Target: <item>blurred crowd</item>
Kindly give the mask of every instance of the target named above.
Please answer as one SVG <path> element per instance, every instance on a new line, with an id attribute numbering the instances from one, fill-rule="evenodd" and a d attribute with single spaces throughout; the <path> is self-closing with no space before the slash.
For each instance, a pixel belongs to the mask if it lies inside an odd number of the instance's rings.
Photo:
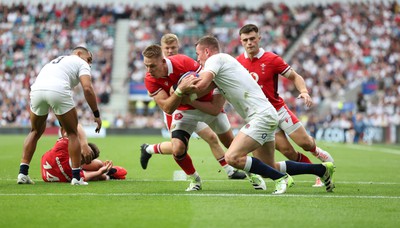
<path id="1" fill-rule="evenodd" d="M 89 7 L 74 3 L 70 5 L 42 4 L 34 5 L 21 3 L 8 6 L 0 3 L 0 113 L 0 126 L 29 126 L 29 89 L 39 71 L 46 63 L 60 55 L 68 55 L 73 48 L 80 45 L 88 47 L 93 53 L 95 57 L 92 66 L 93 84 L 101 105 L 109 102 L 109 97 L 112 92 L 110 87 L 112 63 L 112 58 L 114 43 L 115 16 L 109 7 Z M 91 121 L 92 113 L 84 100 L 83 94 L 79 86 L 76 92 L 75 101 L 78 107 L 78 114 L 82 123 Z M 49 124 L 57 124 L 55 117 L 51 112 L 49 116 Z"/>
<path id="2" fill-rule="evenodd" d="M 339 127 L 345 129 L 355 129 L 360 118 L 367 125 L 378 126 L 400 125 L 400 7 L 397 1 L 374 3 L 337 3 L 322 5 L 313 4 L 290 7 L 284 4 L 264 3 L 257 9 L 250 9 L 240 6 L 222 6 L 217 4 L 187 9 L 175 4 L 155 5 L 121 5 L 87 6 L 76 3 L 69 5 L 0 5 L 0 98 L 0 126 L 26 126 L 28 122 L 28 102 L 29 86 L 42 66 L 57 55 L 63 54 L 75 46 L 82 44 L 87 46 L 93 51 L 95 56 L 92 68 L 95 89 L 101 104 L 107 104 L 112 93 L 110 85 L 116 21 L 121 18 L 129 19 L 129 48 L 127 84 L 131 82 L 143 82 L 145 71 L 143 66 L 141 52 L 145 46 L 159 42 L 162 35 L 168 32 L 177 34 L 181 42 L 181 52 L 195 58 L 194 42 L 203 35 L 212 34 L 218 37 L 222 44 L 223 51 L 237 57 L 243 51 L 238 38 L 238 29 L 245 24 L 254 23 L 260 27 L 263 48 L 283 56 L 292 48 L 295 52 L 288 62 L 298 73 L 304 77 L 315 104 L 314 108 L 306 109 L 301 100 L 296 99 L 297 92 L 292 84 L 282 79 L 279 88 L 280 94 L 306 125 L 318 127 Z M 153 102 L 134 101 L 130 113 L 125 116 L 118 115 L 111 125 L 117 127 L 163 127 L 160 112 Z M 76 98 L 80 113 L 81 122 L 91 121 L 91 113 L 83 100 L 82 93 L 78 91 Z M 242 121 L 228 104 L 227 109 L 233 127 L 239 127 Z M 318 19 L 318 24 L 310 31 L 306 30 L 310 23 Z M 362 89 L 365 84 L 372 85 L 372 91 L 366 92 Z M 49 118 L 50 123 L 54 120 L 54 116 Z M 347 91 L 358 91 L 351 94 Z"/>

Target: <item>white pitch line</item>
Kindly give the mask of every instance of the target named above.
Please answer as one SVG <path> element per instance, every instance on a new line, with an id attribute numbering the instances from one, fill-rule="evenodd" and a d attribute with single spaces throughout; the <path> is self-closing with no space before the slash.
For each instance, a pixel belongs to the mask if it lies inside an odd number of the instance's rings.
<path id="1" fill-rule="evenodd" d="M 218 194 L 214 194 L 204 193 L 206 194 L 198 193 L 185 193 L 187 194 L 179 193 L 172 194 L 162 193 L 58 193 L 60 194 L 54 193 L 42 193 L 44 194 L 36 193 L 0 193 L 0 197 L 3 196 L 173 196 L 204 197 L 293 197 L 316 198 L 345 198 L 368 199 L 400 199 L 400 196 L 362 196 L 340 195 L 334 195 L 328 192 L 327 195 L 316 195 L 294 194 L 273 195 L 269 194 L 223 194 L 225 193 Z"/>
<path id="2" fill-rule="evenodd" d="M 348 181 L 335 181 L 335 184 L 350 184 L 371 185 L 400 185 L 400 182 L 376 182 L 360 181 L 356 182 Z M 111 181 L 131 182 L 181 182 L 186 180 L 177 180 L 179 181 L 173 180 L 164 180 L 144 179 L 127 179 L 123 180 L 113 180 Z M 221 180 L 213 179 L 215 180 L 209 179 L 210 180 L 205 179 L 207 180 L 202 180 L 202 182 L 232 182 L 230 181 L 237 182 L 248 182 L 248 180 Z M 297 180 L 299 181 L 295 181 L 295 183 L 315 183 L 315 181 L 314 180 L 310 181 L 305 181 Z M 16 181 L 16 179 L 6 179 L 0 178 L 0 181 Z M 42 180 L 36 179 L 32 179 L 33 181 L 38 182 L 42 182 Z"/>

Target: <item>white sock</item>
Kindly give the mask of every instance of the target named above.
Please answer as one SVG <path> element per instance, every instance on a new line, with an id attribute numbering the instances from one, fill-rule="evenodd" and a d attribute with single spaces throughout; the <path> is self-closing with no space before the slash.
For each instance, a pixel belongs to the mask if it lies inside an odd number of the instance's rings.
<path id="1" fill-rule="evenodd" d="M 227 164 L 224 166 L 223 167 L 228 176 L 232 175 L 234 172 L 234 168 L 231 166 Z"/>
<path id="2" fill-rule="evenodd" d="M 196 172 L 190 175 L 189 176 L 194 178 L 196 181 L 200 181 L 201 180 L 199 174 L 198 175 L 197 171 L 194 171 Z"/>
<path id="3" fill-rule="evenodd" d="M 246 157 L 246 162 L 244 167 L 243 170 L 247 172 L 249 172 L 252 165 L 252 158 L 249 156 Z"/>
<path id="4" fill-rule="evenodd" d="M 280 172 L 285 173 L 286 173 L 287 167 L 286 166 L 286 162 L 284 161 L 280 161 L 282 162 L 278 162 L 280 167 L 279 170 Z"/>
<path id="5" fill-rule="evenodd" d="M 155 144 L 153 144 L 149 145 L 146 149 L 146 152 L 150 154 L 154 154 L 155 153 L 154 148 Z"/>

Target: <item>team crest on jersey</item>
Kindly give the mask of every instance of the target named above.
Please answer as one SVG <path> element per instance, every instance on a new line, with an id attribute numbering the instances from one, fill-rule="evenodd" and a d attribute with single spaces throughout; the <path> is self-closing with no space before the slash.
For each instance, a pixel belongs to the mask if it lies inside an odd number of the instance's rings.
<path id="1" fill-rule="evenodd" d="M 174 115 L 174 119 L 177 120 L 179 120 L 183 118 L 183 117 L 182 113 L 178 113 Z"/>
<path id="2" fill-rule="evenodd" d="M 250 128 L 250 124 L 246 124 L 245 127 L 246 129 Z"/>
<path id="3" fill-rule="evenodd" d="M 165 80 L 164 85 L 168 86 L 168 81 L 166 81 Z"/>
<path id="4" fill-rule="evenodd" d="M 261 66 L 261 71 L 264 72 L 265 70 L 266 65 L 263 63 L 259 66 Z"/>

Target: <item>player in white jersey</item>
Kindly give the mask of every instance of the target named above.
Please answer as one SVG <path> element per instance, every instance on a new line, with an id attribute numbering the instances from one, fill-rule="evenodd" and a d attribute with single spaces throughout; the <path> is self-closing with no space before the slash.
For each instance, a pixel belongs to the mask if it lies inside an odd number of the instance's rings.
<path id="1" fill-rule="evenodd" d="M 222 112 L 222 107 L 225 101 L 221 95 L 218 94 L 213 96 L 213 102 L 220 102 L 221 109 L 215 114 L 207 112 L 209 109 L 213 109 L 215 107 L 208 107 L 202 108 L 205 102 L 194 101 L 190 104 L 195 108 L 206 113 L 217 116 L 216 121 L 213 121 L 215 125 L 213 129 L 218 129 L 215 133 L 205 122 L 198 122 L 194 132 L 207 142 L 214 156 L 221 166 L 225 171 L 230 179 L 242 179 L 247 178 L 245 174 L 235 169 L 226 163 L 224 156 L 224 151 L 219 143 L 219 138 L 223 145 L 227 148 L 234 137 L 230 125 L 229 121 L 225 112 Z M 140 162 L 143 169 L 146 169 L 149 161 L 153 154 L 172 154 L 172 144 L 170 140 L 155 144 L 141 144 L 141 151 Z M 164 57 L 173 56 L 179 54 L 180 43 L 178 38 L 175 34 L 167 33 L 162 36 L 161 41 L 161 46 Z M 164 120 L 169 132 L 172 121 L 172 116 L 164 112 Z"/>
<path id="2" fill-rule="evenodd" d="M 86 144 L 81 145 L 79 140 L 77 127 L 78 123 L 78 118 L 77 113 L 72 95 L 72 90 L 80 83 L 83 89 L 85 98 L 94 114 L 94 120 L 97 124 L 96 132 L 99 133 L 101 126 L 101 121 L 100 114 L 98 109 L 96 95 L 93 89 L 91 81 L 90 65 L 93 57 L 91 52 L 84 47 L 75 47 L 71 55 L 58 57 L 45 65 L 41 70 L 34 83 L 31 87 L 30 98 L 31 99 L 30 110 L 31 131 L 26 138 L 23 147 L 23 151 L 17 183 L 20 184 L 34 184 L 28 174 L 29 166 L 36 148 L 37 143 L 46 128 L 46 121 L 50 107 L 55 114 L 58 120 L 69 136 L 68 150 L 71 158 L 72 178 L 71 184 L 76 185 L 87 185 L 80 176 L 81 156 L 81 150 L 83 155 L 83 161 L 90 164 L 92 153 L 91 148 Z"/>
<path id="3" fill-rule="evenodd" d="M 273 194 L 281 194 L 286 192 L 287 188 L 293 185 L 293 180 L 289 174 L 282 173 L 275 169 L 278 165 L 287 165 L 287 172 L 294 175 L 299 174 L 314 174 L 323 178 L 328 191 L 332 191 L 334 187 L 332 180 L 334 169 L 333 163 L 314 164 L 300 163 L 291 161 L 281 162 L 272 167 L 253 157 L 248 156 L 249 152 L 266 153 L 272 162 L 268 164 L 275 164 L 274 159 L 274 145 L 275 133 L 278 123 L 278 116 L 275 109 L 264 95 L 261 89 L 248 72 L 238 61 L 228 54 L 220 53 L 219 42 L 215 37 L 209 36 L 205 36 L 196 42 L 196 53 L 198 57 L 198 61 L 203 67 L 203 71 L 199 74 L 201 80 L 192 85 L 192 91 L 199 96 L 214 88 L 213 83 L 218 87 L 223 95 L 247 123 L 239 131 L 225 155 L 226 162 L 234 167 L 249 172 L 259 174 L 263 176 L 271 178 L 275 181 L 275 189 Z"/>

